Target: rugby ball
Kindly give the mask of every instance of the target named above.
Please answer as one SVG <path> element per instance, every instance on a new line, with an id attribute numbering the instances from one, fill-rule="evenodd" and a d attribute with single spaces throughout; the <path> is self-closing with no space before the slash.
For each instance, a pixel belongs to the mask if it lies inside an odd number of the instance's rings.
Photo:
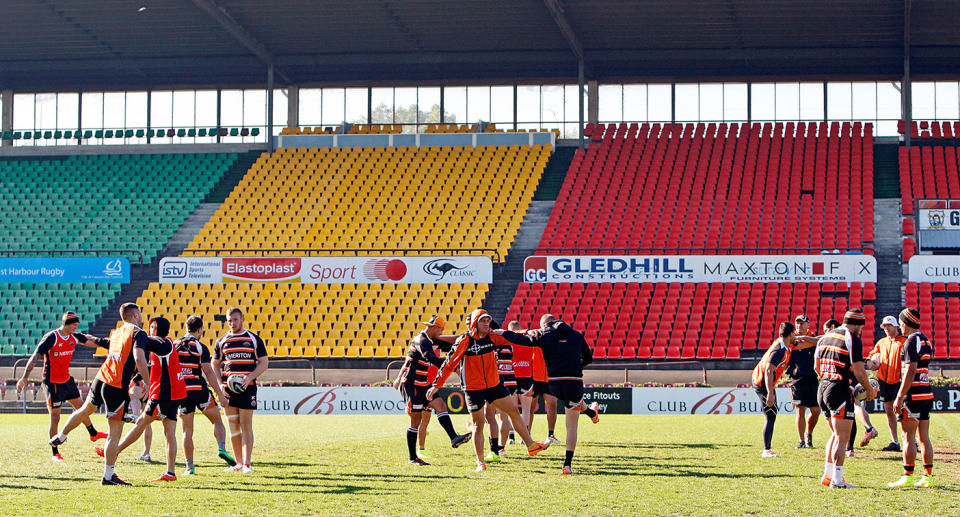
<path id="1" fill-rule="evenodd" d="M 854 389 L 854 395 L 853 393 L 854 400 L 858 402 L 862 402 L 866 400 L 867 395 L 867 391 L 865 387 L 859 384 L 857 384 Z M 878 382 L 874 379 L 870 379 L 869 383 L 875 391 L 879 390 L 879 386 Z"/>
<path id="2" fill-rule="evenodd" d="M 228 377 L 226 381 L 226 386 L 231 392 L 236 393 L 240 393 L 244 391 L 243 385 L 244 375 L 234 374 Z"/>

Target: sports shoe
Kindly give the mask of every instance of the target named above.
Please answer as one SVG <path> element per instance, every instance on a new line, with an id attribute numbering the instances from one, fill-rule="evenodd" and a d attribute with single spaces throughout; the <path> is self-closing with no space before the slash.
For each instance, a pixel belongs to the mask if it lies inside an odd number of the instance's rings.
<path id="1" fill-rule="evenodd" d="M 59 446 L 66 442 L 68 437 L 64 435 L 61 440 L 61 435 L 58 434 L 49 440 L 48 443 L 51 446 Z"/>
<path id="2" fill-rule="evenodd" d="M 119 478 L 115 473 L 109 480 L 104 478 L 101 479 L 101 485 L 121 485 L 130 486 L 130 483 L 128 483 Z"/>
<path id="3" fill-rule="evenodd" d="M 572 469 L 570 465 L 564 465 L 562 468 L 562 474 L 564 475 L 568 475 L 572 474 Z"/>
<path id="4" fill-rule="evenodd" d="M 104 448 L 97 446 L 95 446 L 94 449 L 95 454 L 96 454 L 101 457 L 104 457 Z"/>
<path id="5" fill-rule="evenodd" d="M 152 458 L 151 458 L 150 454 L 143 454 L 138 457 L 138 460 L 146 462 L 152 462 Z"/>
<path id="6" fill-rule="evenodd" d="M 244 474 L 249 474 L 254 472 L 251 465 L 247 464 L 246 464 L 242 466 L 241 472 Z"/>
<path id="7" fill-rule="evenodd" d="M 558 444 L 563 443 L 553 435 L 549 435 L 544 442 L 545 443 L 554 444 Z"/>
<path id="8" fill-rule="evenodd" d="M 807 446 L 806 442 L 802 441 L 799 441 L 798 446 L 797 444 L 796 449 L 800 449 L 807 448 Z"/>
<path id="9" fill-rule="evenodd" d="M 239 472 L 242 470 L 242 466 L 238 465 L 233 465 L 231 466 L 226 468 L 221 472 L 228 473 Z"/>
<path id="10" fill-rule="evenodd" d="M 891 488 L 898 488 L 913 487 L 915 484 L 914 476 L 911 474 L 907 475 L 904 475 L 896 481 L 888 483 L 887 486 Z"/>
<path id="11" fill-rule="evenodd" d="M 63 462 L 64 460 L 61 454 L 59 453 L 53 454 L 51 460 L 54 462 Z"/>
<path id="12" fill-rule="evenodd" d="M 472 432 L 458 435 L 451 440 L 451 445 L 453 448 L 457 448 L 461 445 L 471 440 L 472 436 Z"/>
<path id="13" fill-rule="evenodd" d="M 930 486 L 932 479 L 932 475 L 924 475 L 918 480 L 914 482 L 914 487 L 922 488 L 926 488 Z"/>
<path id="14" fill-rule="evenodd" d="M 170 474 L 165 473 L 159 477 L 155 479 L 151 480 L 151 482 L 165 482 L 176 481 L 177 479 L 175 475 L 173 476 L 168 475 Z"/>
<path id="15" fill-rule="evenodd" d="M 892 442 L 880 450 L 883 450 L 881 451 L 894 452 L 902 452 L 900 445 L 896 442 Z"/>
<path id="16" fill-rule="evenodd" d="M 194 468 L 188 468 L 187 470 L 186 468 L 182 474 L 184 476 L 189 476 L 196 475 L 196 469 Z"/>
<path id="17" fill-rule="evenodd" d="M 105 440 L 108 436 L 108 434 L 103 432 L 97 432 L 96 435 L 90 436 L 90 441 L 95 442 L 99 440 Z"/>
<path id="18" fill-rule="evenodd" d="M 807 441 L 806 446 L 808 448 L 814 448 L 814 444 L 813 444 L 812 440 L 808 440 L 810 441 Z"/>
<path id="19" fill-rule="evenodd" d="M 485 456 L 484 460 L 488 463 L 498 463 L 502 461 L 502 458 L 496 453 L 492 451 L 491 451 Z"/>
<path id="20" fill-rule="evenodd" d="M 528 447 L 528 456 L 536 456 L 540 452 L 547 450 L 550 444 L 548 443 L 535 442 L 532 446 Z"/>
<path id="21" fill-rule="evenodd" d="M 506 448 L 502 447 L 497 451 L 498 456 L 503 457 L 505 457 L 505 449 Z"/>
<path id="22" fill-rule="evenodd" d="M 847 458 L 850 458 L 855 457 L 855 453 L 853 449 L 847 449 L 845 453 Z"/>
<path id="23" fill-rule="evenodd" d="M 599 422 L 599 415 L 600 413 L 599 406 L 598 402 L 594 402 L 589 406 L 595 413 L 593 417 L 591 417 L 592 422 L 596 424 L 597 423 Z"/>
<path id="24" fill-rule="evenodd" d="M 428 455 L 426 453 L 424 449 L 420 449 L 417 453 L 417 457 L 426 460 L 430 459 Z"/>
<path id="25" fill-rule="evenodd" d="M 864 436 L 861 440 L 859 444 L 860 447 L 864 447 L 868 445 L 871 440 L 879 435 L 879 433 L 875 428 L 866 432 Z"/>
<path id="26" fill-rule="evenodd" d="M 761 457 L 764 458 L 778 458 L 780 457 L 771 450 L 767 449 L 763 451 Z"/>
<path id="27" fill-rule="evenodd" d="M 857 488 L 859 487 L 850 483 L 845 480 L 837 482 L 833 481 L 829 484 L 829 488 Z"/>
<path id="28" fill-rule="evenodd" d="M 419 457 L 418 458 L 409 460 L 410 465 L 427 466 L 431 464 Z"/>
<path id="29" fill-rule="evenodd" d="M 484 463 L 478 463 L 476 468 L 475 472 L 483 472 L 487 470 L 487 465 Z"/>
<path id="30" fill-rule="evenodd" d="M 218 449 L 218 456 L 226 462 L 231 467 L 236 465 L 237 463 L 233 457 L 224 449 Z"/>

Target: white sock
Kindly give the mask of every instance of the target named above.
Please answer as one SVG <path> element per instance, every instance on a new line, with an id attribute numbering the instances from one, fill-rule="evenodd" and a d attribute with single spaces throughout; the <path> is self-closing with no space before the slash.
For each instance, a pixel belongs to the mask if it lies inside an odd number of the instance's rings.
<path id="1" fill-rule="evenodd" d="M 186 467 L 187 469 L 191 469 L 194 468 L 194 463 L 193 459 L 187 459 L 186 462 Z"/>
<path id="2" fill-rule="evenodd" d="M 114 466 L 112 465 L 105 465 L 104 470 L 104 474 L 103 478 L 109 480 L 114 476 Z"/>
<path id="3" fill-rule="evenodd" d="M 834 464 L 829 462 L 825 462 L 824 467 L 824 476 L 825 476 L 832 479 L 834 468 Z"/>
<path id="4" fill-rule="evenodd" d="M 66 440 L 67 439 L 66 435 L 61 432 L 62 433 L 58 433 L 57 438 L 58 440 L 62 442 Z"/>
<path id="5" fill-rule="evenodd" d="M 837 483 L 843 482 L 843 466 L 837 465 L 834 468 L 834 475 L 832 476 L 832 480 Z"/>

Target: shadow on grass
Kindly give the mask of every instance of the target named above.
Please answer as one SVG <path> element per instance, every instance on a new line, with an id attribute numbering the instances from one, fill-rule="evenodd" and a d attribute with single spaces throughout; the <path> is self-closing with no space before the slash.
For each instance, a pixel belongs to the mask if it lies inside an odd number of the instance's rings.
<path id="1" fill-rule="evenodd" d="M 583 441 L 577 446 L 592 447 L 615 448 L 638 449 L 704 449 L 735 448 L 744 447 L 743 445 L 737 444 L 697 443 L 634 443 L 612 442 L 595 442 Z"/>

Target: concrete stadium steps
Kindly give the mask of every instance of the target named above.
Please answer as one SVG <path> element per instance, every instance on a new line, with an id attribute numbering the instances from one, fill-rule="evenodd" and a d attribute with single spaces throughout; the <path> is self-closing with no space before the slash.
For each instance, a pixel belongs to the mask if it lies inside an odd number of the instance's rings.
<path id="1" fill-rule="evenodd" d="M 557 146 L 546 167 L 537 190 L 534 195 L 534 201 L 555 201 L 557 198 L 577 149 L 576 147 L 568 146 Z"/>
<path id="2" fill-rule="evenodd" d="M 897 315 L 903 306 L 903 287 L 906 281 L 906 268 L 901 259 L 902 248 L 900 222 L 900 199 L 877 199 L 874 204 L 875 224 L 874 250 L 878 265 L 877 278 L 877 315 L 879 319 L 886 315 Z"/>
<path id="3" fill-rule="evenodd" d="M 502 267 L 494 270 L 494 281 L 484 301 L 483 306 L 497 321 L 502 321 L 517 289 L 519 284 L 523 281 L 523 264 L 525 259 L 533 253 L 542 237 L 554 205 L 555 201 L 534 200 L 524 218 L 520 229 L 509 252 L 507 260 Z"/>
<path id="4" fill-rule="evenodd" d="M 251 167 L 263 153 L 263 151 L 257 150 L 239 153 L 237 159 L 224 175 L 221 180 L 211 191 L 202 203 L 213 203 L 222 204 L 232 191 Z"/>
<path id="5" fill-rule="evenodd" d="M 900 199 L 901 195 L 900 188 L 898 154 L 898 144 L 874 144 L 874 193 L 875 199 Z M 875 231 L 880 231 L 880 227 L 875 227 Z"/>

